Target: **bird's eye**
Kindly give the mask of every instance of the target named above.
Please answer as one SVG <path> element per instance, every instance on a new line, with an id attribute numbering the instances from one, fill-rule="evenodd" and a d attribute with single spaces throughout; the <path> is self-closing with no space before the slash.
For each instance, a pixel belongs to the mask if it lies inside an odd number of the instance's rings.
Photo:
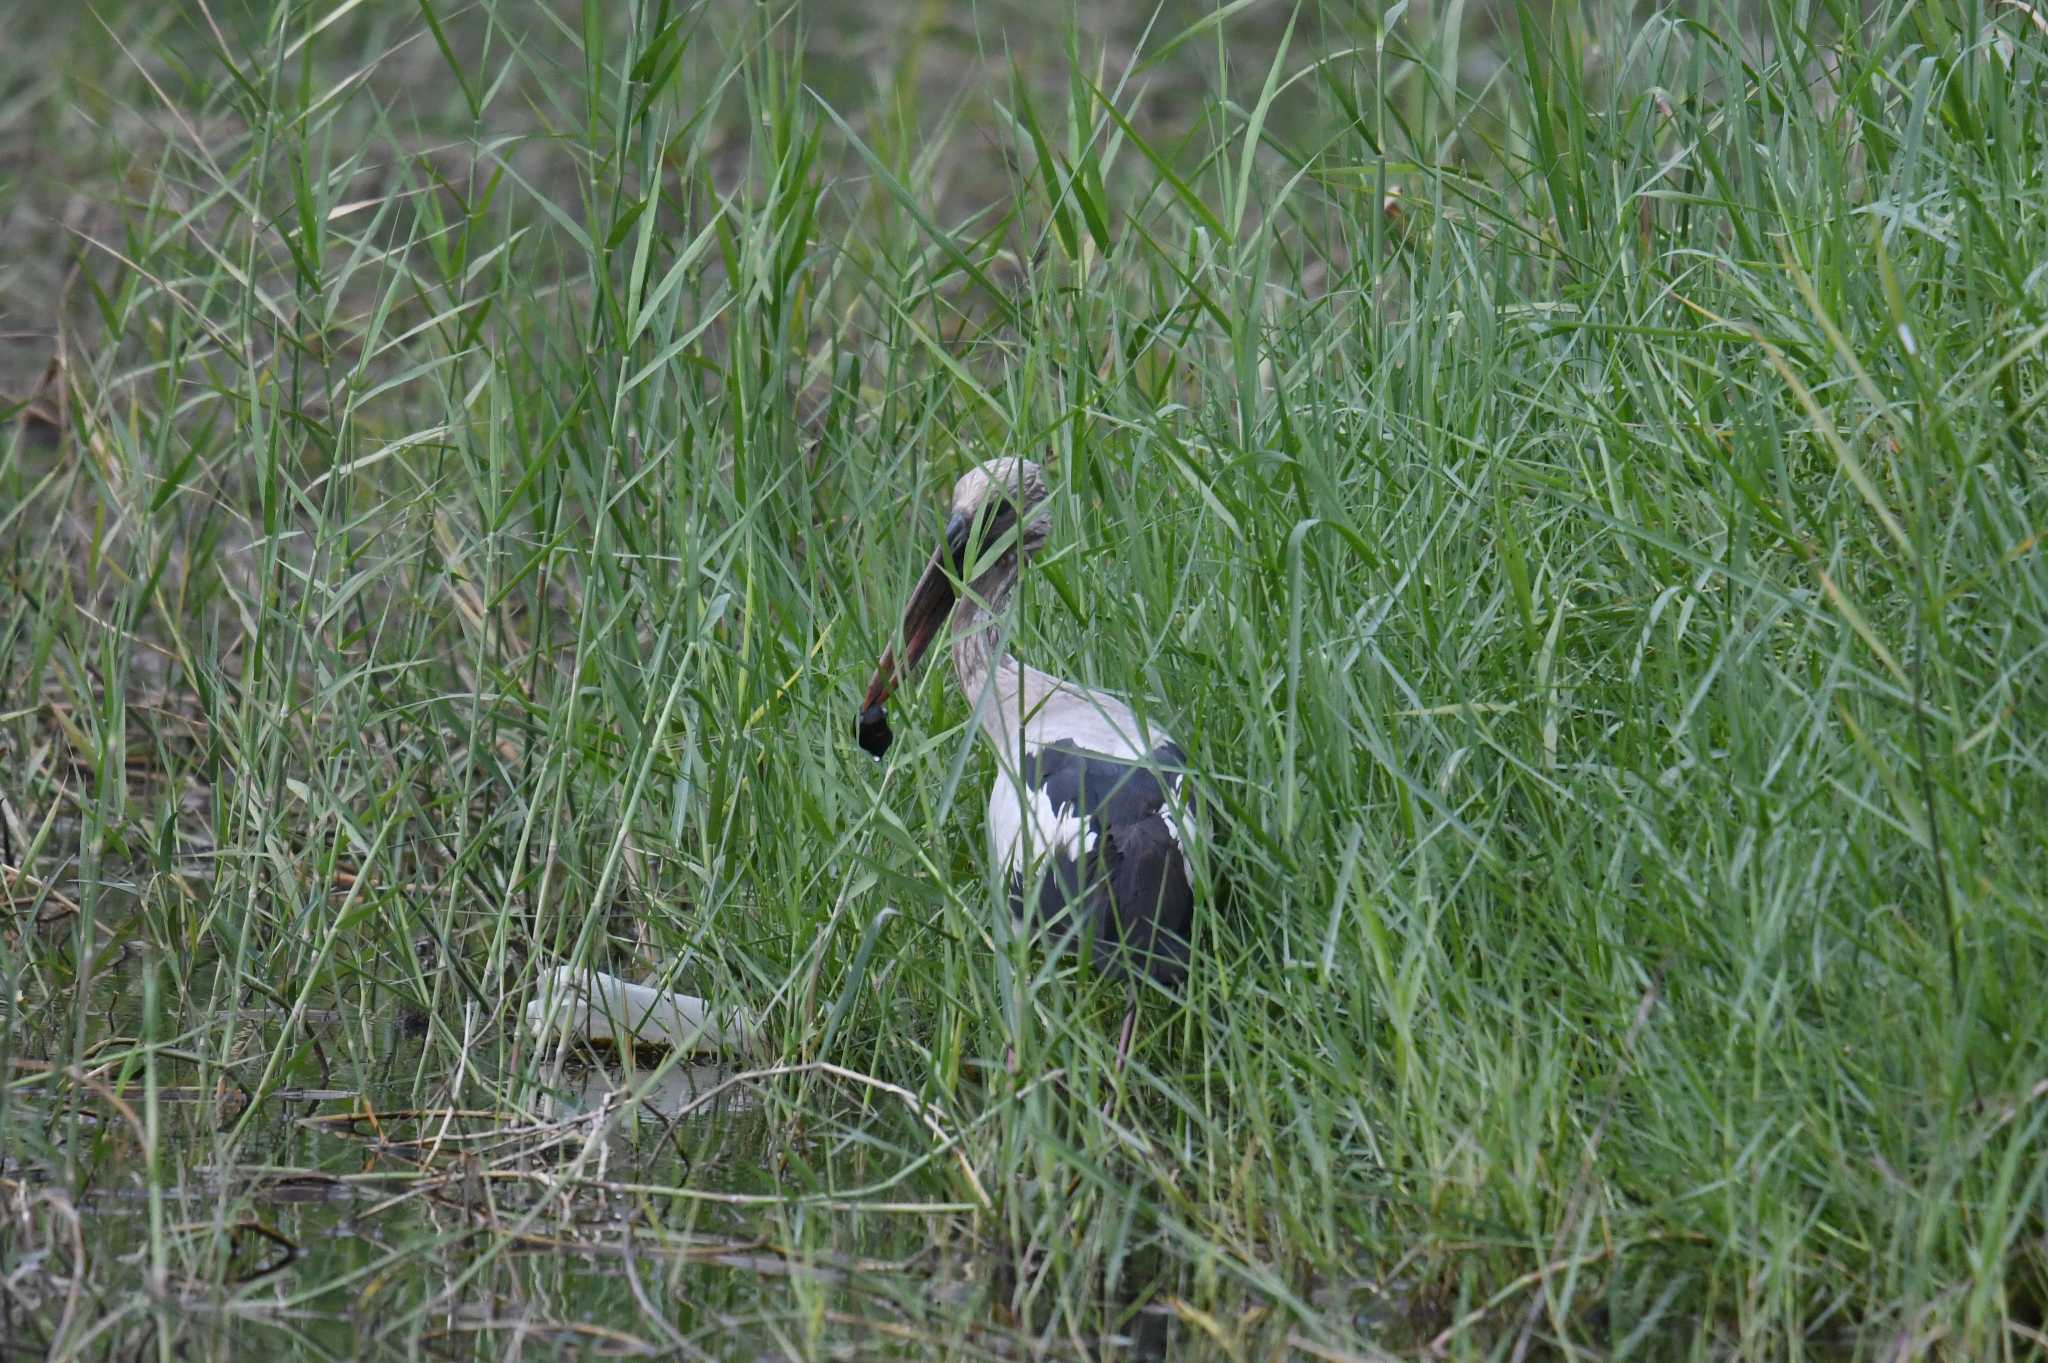
<path id="1" fill-rule="evenodd" d="M 1006 497 L 992 502 L 982 510 L 977 520 L 975 542 L 984 552 L 997 546 L 1001 540 L 1018 522 L 1016 504 Z"/>
<path id="2" fill-rule="evenodd" d="M 1010 538 L 1018 519 L 1015 504 L 1005 497 L 990 502 L 974 513 L 957 512 L 949 519 L 946 542 L 953 570 L 958 575 L 971 576 L 986 566 L 992 556 L 1008 552 L 1015 547 Z"/>

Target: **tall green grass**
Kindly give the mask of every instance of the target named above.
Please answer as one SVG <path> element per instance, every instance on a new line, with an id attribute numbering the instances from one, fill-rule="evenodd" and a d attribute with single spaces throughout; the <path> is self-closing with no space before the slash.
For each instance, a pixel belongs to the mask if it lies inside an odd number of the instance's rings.
<path id="1" fill-rule="evenodd" d="M 0 1337 L 55 1357 L 656 1351 L 1350 1357 L 2037 1357 L 2048 1306 L 2048 543 L 2047 36 L 2034 8 L 1831 3 L 1166 9 L 1059 27 L 1030 9 L 422 4 L 123 7 L 9 20 L 0 242 L 9 422 L 0 438 L 0 790 L 12 853 L 0 939 Z M 853 746 L 854 705 L 960 470 L 1014 452 L 1053 470 L 1055 541 L 1027 576 L 1017 647 L 1039 665 L 1136 697 L 1190 752 L 1214 835 L 1195 850 L 1212 908 L 1185 997 L 1148 999 L 1132 1065 L 1112 1068 L 1119 989 L 1011 938 L 980 852 L 989 764 L 942 669 L 904 696 L 886 765 Z M 768 1054 L 673 1125 L 657 1114 L 681 1061 L 538 1052 L 518 1022 L 538 968 L 571 961 L 763 1009 Z M 582 1120 L 609 1073 L 630 1097 L 607 1128 Z M 303 1253 L 269 1274 L 270 1233 Z"/>

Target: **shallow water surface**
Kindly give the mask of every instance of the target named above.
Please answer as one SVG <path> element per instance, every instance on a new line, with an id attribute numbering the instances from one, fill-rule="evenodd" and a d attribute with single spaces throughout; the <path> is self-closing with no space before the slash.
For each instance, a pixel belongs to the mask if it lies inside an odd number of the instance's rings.
<path id="1" fill-rule="evenodd" d="M 1108 1328 L 1087 1337 L 1012 1313 L 1020 1267 L 986 1241 L 973 1202 L 942 1195 L 930 1133 L 906 1105 L 818 1067 L 736 1068 L 647 1055 L 522 1056 L 501 1075 L 486 1047 L 449 1052 L 417 1018 L 393 1008 L 367 1024 L 340 1007 L 304 1011 L 284 1065 L 269 1061 L 282 1010 L 246 1008 L 223 1024 L 247 1040 L 245 1065 L 200 1064 L 193 1046 L 159 1045 L 153 1067 L 120 1041 L 137 1034 L 131 967 L 102 980 L 112 1064 L 47 1071 L 19 1060 L 4 1129 L 41 1131 L 43 1139 L 11 1141 L 0 1174 L 5 1219 L 0 1338 L 35 1355 L 64 1345 L 84 1358 L 170 1351 L 184 1358 L 699 1355 L 730 1357 L 1156 1355 L 1178 1327 L 1164 1307 L 1100 1304 Z M 258 1099 L 249 1092 L 269 1068 L 273 1086 Z"/>

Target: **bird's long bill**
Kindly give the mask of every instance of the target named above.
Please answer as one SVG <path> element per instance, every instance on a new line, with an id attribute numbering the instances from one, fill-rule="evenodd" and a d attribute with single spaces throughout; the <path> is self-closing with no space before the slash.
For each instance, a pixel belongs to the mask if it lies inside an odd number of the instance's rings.
<path id="1" fill-rule="evenodd" d="M 914 675 L 934 639 L 944 627 L 956 600 L 955 581 L 967 549 L 970 525 L 966 516 L 956 515 L 948 521 L 945 546 L 935 552 L 907 600 L 902 621 L 900 645 L 885 650 L 863 698 L 857 734 L 862 748 L 878 758 L 885 753 L 892 739 L 883 708 L 900 679 Z"/>

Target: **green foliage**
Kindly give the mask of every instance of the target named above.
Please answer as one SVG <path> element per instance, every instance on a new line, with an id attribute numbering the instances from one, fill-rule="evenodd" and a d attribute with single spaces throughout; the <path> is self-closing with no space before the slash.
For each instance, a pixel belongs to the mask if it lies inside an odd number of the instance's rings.
<path id="1" fill-rule="evenodd" d="M 0 1335 L 67 1357 L 501 1353 L 517 1329 L 547 1349 L 954 1353 L 1519 1357 L 2022 1356 L 2042 1347 L 2048 1237 L 2048 490 L 2048 39 L 2031 8 L 1710 0 L 1707 6 L 1182 7 L 1090 28 L 1019 7 L 835 13 L 712 4 L 311 6 L 117 6 L 9 20 L 0 181 L 0 802 L 0 1147 Z M 1038 664 L 1139 699 L 1192 753 L 1212 830 L 1196 870 L 1213 903 L 1185 999 L 1148 998 L 1131 1066 L 1113 1069 L 1119 988 L 1013 938 L 980 855 L 988 760 L 940 668 L 904 696 L 886 765 L 853 745 L 855 707 L 958 471 L 1002 452 L 1044 459 L 1055 481 L 1055 539 L 1027 577 L 1018 648 Z M 537 1050 L 519 1022 L 539 969 L 568 961 L 762 1009 L 767 1053 L 747 1075 Z"/>

